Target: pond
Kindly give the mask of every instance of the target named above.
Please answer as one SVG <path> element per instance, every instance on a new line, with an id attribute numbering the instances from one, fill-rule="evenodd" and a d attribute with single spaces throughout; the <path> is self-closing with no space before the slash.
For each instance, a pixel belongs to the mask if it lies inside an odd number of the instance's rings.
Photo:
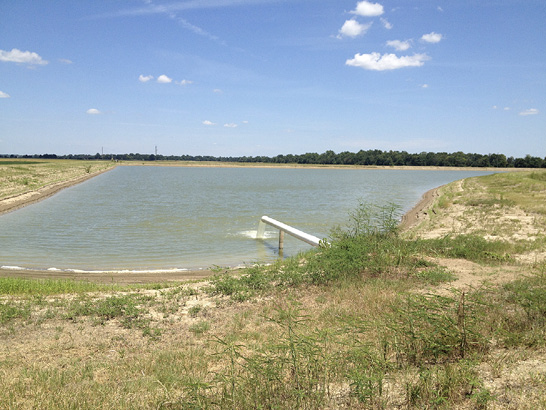
<path id="1" fill-rule="evenodd" d="M 247 263 L 269 262 L 277 258 L 278 231 L 269 227 L 264 240 L 254 239 L 261 215 L 266 215 L 320 238 L 326 238 L 334 226 L 347 224 L 349 212 L 355 209 L 359 201 L 380 206 L 390 203 L 398 205 L 401 214 L 411 209 L 426 191 L 458 179 L 491 173 L 480 171 L 269 168 L 210 168 L 188 167 L 120 166 L 83 183 L 66 189 L 46 200 L 0 217 L 0 266 L 15 269 L 52 269 L 79 271 L 141 271 L 198 269 L 216 266 L 235 266 Z M 310 246 L 286 235 L 283 256 L 293 255 Z"/>

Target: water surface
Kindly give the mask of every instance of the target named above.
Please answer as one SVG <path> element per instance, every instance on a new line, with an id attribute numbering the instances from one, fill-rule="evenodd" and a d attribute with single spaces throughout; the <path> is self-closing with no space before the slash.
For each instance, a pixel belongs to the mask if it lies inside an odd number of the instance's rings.
<path id="1" fill-rule="evenodd" d="M 321 238 L 326 238 L 333 226 L 347 223 L 347 214 L 356 207 L 360 200 L 374 204 L 395 203 L 404 212 L 412 208 L 427 190 L 455 180 L 489 173 L 470 171 L 316 169 L 152 167 L 130 166 L 117 168 L 78 185 L 65 189 L 51 198 L 0 217 L 0 265 L 30 269 L 50 269 L 94 271 L 192 269 L 270 261 L 277 257 L 277 231 L 270 227 L 265 241 L 254 239 L 260 216 L 267 215 Z M 310 246 L 287 235 L 285 239 L 285 255 L 292 255 Z"/>

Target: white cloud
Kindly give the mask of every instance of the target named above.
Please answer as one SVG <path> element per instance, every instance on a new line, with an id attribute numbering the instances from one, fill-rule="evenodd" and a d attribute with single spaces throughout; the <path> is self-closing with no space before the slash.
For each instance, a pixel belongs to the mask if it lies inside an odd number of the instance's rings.
<path id="1" fill-rule="evenodd" d="M 216 125 L 216 124 L 208 120 L 205 120 L 201 123 L 208 126 Z"/>
<path id="2" fill-rule="evenodd" d="M 407 50 L 412 47 L 409 40 L 404 41 L 396 40 L 390 40 L 392 41 L 387 41 L 387 45 L 394 48 L 398 51 L 403 51 Z"/>
<path id="3" fill-rule="evenodd" d="M 358 67 L 368 70 L 380 71 L 397 69 L 407 67 L 418 67 L 423 65 L 425 61 L 430 58 L 425 54 L 415 54 L 412 56 L 405 56 L 399 57 L 393 54 L 385 54 L 381 56 L 380 53 L 375 52 L 370 54 L 355 54 L 354 58 L 346 60 L 346 65 Z"/>
<path id="4" fill-rule="evenodd" d="M 210 39 L 215 41 L 219 41 L 218 37 L 206 31 L 199 27 L 192 24 L 183 18 L 178 17 L 174 14 L 169 14 L 170 18 L 176 21 L 180 24 L 185 28 L 189 30 L 198 35 L 209 38 Z"/>
<path id="5" fill-rule="evenodd" d="M 532 108 L 523 111 L 518 114 L 521 116 L 526 116 L 539 114 L 539 110 L 534 108 Z"/>
<path id="6" fill-rule="evenodd" d="M 102 112 L 97 109 L 93 108 L 86 110 L 86 113 L 91 115 L 95 115 L 102 114 L 100 113 Z"/>
<path id="7" fill-rule="evenodd" d="M 177 82 L 175 83 L 183 86 L 193 84 L 193 81 L 187 80 L 183 79 L 185 80 L 179 81 L 181 82 Z"/>
<path id="8" fill-rule="evenodd" d="M 382 5 L 378 3 L 372 3 L 364 0 L 357 3 L 356 9 L 350 12 L 355 15 L 370 17 L 379 16 L 384 13 L 384 9 Z"/>
<path id="9" fill-rule="evenodd" d="M 390 22 L 383 18 L 380 18 L 380 20 L 384 27 L 389 30 L 393 28 L 393 26 Z"/>
<path id="10" fill-rule="evenodd" d="M 342 27 L 339 31 L 337 38 L 348 37 L 354 38 L 359 36 L 365 34 L 367 30 L 371 27 L 372 23 L 362 24 L 353 19 L 349 19 L 351 20 L 346 20 Z"/>
<path id="11" fill-rule="evenodd" d="M 430 86 L 427 84 L 422 84 L 421 87 L 423 88 L 427 88 Z"/>
<path id="12" fill-rule="evenodd" d="M 238 125 L 234 123 L 227 123 L 223 125 L 225 126 L 223 127 L 230 128 L 236 128 Z"/>
<path id="13" fill-rule="evenodd" d="M 504 111 L 508 111 L 512 109 L 509 107 L 504 107 Z"/>
<path id="14" fill-rule="evenodd" d="M 2 91 L 0 91 L 0 98 L 10 98 L 10 95 Z"/>
<path id="15" fill-rule="evenodd" d="M 29 64 L 44 65 L 48 64 L 48 61 L 42 59 L 37 53 L 28 51 L 22 51 L 15 48 L 9 51 L 0 50 L 0 61 L 9 62 L 24 63 Z"/>
<path id="16" fill-rule="evenodd" d="M 57 60 L 60 62 L 64 64 L 73 64 L 73 61 L 72 61 L 68 59 L 60 58 L 62 59 Z"/>
<path id="17" fill-rule="evenodd" d="M 157 82 L 160 83 L 170 83 L 172 82 L 172 78 L 170 78 L 166 75 L 161 75 L 157 78 Z"/>
<path id="18" fill-rule="evenodd" d="M 432 32 L 428 34 L 424 34 L 421 38 L 422 41 L 429 43 L 436 43 L 440 42 L 443 38 L 443 35 L 438 33 Z"/>
<path id="19" fill-rule="evenodd" d="M 151 75 L 143 76 L 145 75 L 139 75 L 139 81 L 142 82 L 147 82 L 153 79 L 154 77 Z"/>

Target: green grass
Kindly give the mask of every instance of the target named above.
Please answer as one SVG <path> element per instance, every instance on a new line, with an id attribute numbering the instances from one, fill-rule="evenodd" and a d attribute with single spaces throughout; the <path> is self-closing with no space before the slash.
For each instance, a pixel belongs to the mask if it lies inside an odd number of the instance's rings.
<path id="1" fill-rule="evenodd" d="M 50 295 L 72 293 L 78 293 L 104 291 L 120 290 L 124 287 L 117 285 L 109 285 L 94 283 L 85 281 L 46 279 L 42 280 L 30 279 L 25 279 L 13 277 L 4 277 L 0 279 L 0 294 L 5 295 Z"/>
<path id="2" fill-rule="evenodd" d="M 481 197 L 474 197 L 465 202 L 470 204 L 478 202 L 491 206 L 496 205 L 511 206 L 516 205 L 525 211 L 539 214 L 546 215 L 546 171 L 538 170 L 540 171 L 534 171 L 494 174 L 479 178 L 468 179 L 467 182 L 471 187 L 476 185 L 476 189 L 481 193 Z"/>
<path id="3" fill-rule="evenodd" d="M 172 285 L 165 283 L 142 284 L 132 285 L 119 285 L 114 283 L 110 284 L 96 283 L 82 280 L 64 279 L 28 279 L 13 277 L 0 277 L 0 295 L 11 295 L 28 296 L 39 295 L 44 296 L 48 295 L 73 294 L 95 292 L 127 291 L 139 289 L 159 289 L 169 287 Z"/>

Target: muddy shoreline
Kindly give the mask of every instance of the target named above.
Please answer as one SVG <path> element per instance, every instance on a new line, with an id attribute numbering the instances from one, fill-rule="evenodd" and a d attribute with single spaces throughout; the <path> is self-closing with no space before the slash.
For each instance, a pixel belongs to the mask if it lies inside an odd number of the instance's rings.
<path id="1" fill-rule="evenodd" d="M 425 193 L 417 204 L 401 218 L 400 228 L 403 232 L 407 230 L 419 223 L 426 217 L 434 201 L 439 195 L 438 190 L 442 187 L 438 187 L 430 190 Z"/>

